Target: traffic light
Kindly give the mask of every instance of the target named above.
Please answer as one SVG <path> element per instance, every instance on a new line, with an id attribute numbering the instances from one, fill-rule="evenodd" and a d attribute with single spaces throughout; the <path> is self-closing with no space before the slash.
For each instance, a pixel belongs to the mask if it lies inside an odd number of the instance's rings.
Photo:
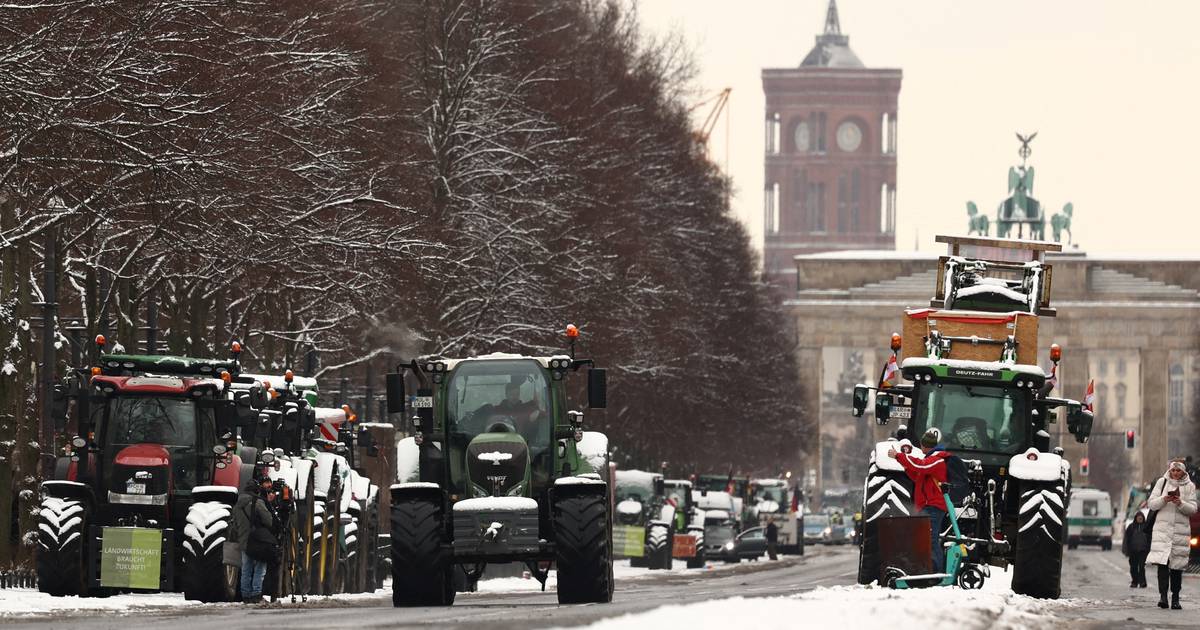
<path id="1" fill-rule="evenodd" d="M 1080 474 L 1083 476 L 1087 476 L 1089 472 L 1089 457 L 1082 457 L 1079 462 L 1080 468 Z"/>
<path id="2" fill-rule="evenodd" d="M 1125 438 L 1126 449 L 1133 449 L 1135 446 L 1135 430 L 1131 430 L 1126 431 Z"/>

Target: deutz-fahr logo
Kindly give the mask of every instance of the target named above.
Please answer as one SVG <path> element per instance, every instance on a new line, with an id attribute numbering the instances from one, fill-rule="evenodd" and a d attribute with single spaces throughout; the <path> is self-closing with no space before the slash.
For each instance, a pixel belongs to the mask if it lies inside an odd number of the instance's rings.
<path id="1" fill-rule="evenodd" d="M 999 373 L 993 370 L 964 368 L 948 368 L 948 375 L 952 377 L 981 378 L 986 378 L 990 379 L 999 377 Z"/>

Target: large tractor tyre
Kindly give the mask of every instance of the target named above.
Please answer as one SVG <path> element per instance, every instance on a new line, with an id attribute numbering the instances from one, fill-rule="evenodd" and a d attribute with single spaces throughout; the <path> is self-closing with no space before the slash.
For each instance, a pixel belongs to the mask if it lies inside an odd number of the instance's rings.
<path id="1" fill-rule="evenodd" d="M 695 555 L 691 558 L 687 559 L 687 568 L 704 568 L 706 564 L 706 553 L 703 546 L 704 537 L 702 529 L 694 529 L 689 531 L 696 539 L 696 548 Z"/>
<path id="2" fill-rule="evenodd" d="M 652 570 L 667 569 L 672 569 L 672 530 L 665 525 L 655 524 L 650 527 L 647 534 L 646 555 L 648 568 Z"/>
<path id="3" fill-rule="evenodd" d="M 877 526 L 879 518 L 911 515 L 912 495 L 911 483 L 906 474 L 900 471 L 881 470 L 875 464 L 871 464 L 865 484 L 862 526 L 862 535 L 857 580 L 859 584 L 871 584 L 879 579 L 879 559 Z M 803 529 L 799 533 L 803 546 Z"/>
<path id="4" fill-rule="evenodd" d="M 1045 599 L 1057 599 L 1060 595 L 1060 587 L 1066 502 L 1064 481 L 1035 481 L 1021 480 L 1020 485 L 1021 490 L 1018 518 L 1018 532 L 1016 536 L 1012 586 L 1014 593 Z"/>
<path id="5" fill-rule="evenodd" d="M 392 502 L 391 511 L 392 598 L 394 607 L 425 606 L 445 606 L 453 603 L 455 593 L 453 579 L 443 546 L 445 537 L 444 516 L 441 503 L 427 498 L 409 497 Z"/>
<path id="6" fill-rule="evenodd" d="M 225 566 L 223 560 L 226 535 L 231 519 L 231 507 L 226 503 L 215 501 L 205 501 L 191 504 L 187 514 L 182 546 L 183 588 L 185 599 L 208 603 L 230 601 L 236 599 L 236 593 L 229 592 L 225 578 Z"/>
<path id="7" fill-rule="evenodd" d="M 611 601 L 614 587 L 609 519 L 605 496 L 597 494 L 579 494 L 563 497 L 555 502 L 552 509 L 553 525 L 557 542 L 555 549 L 558 584 L 558 603 L 606 603 Z"/>
<path id="8" fill-rule="evenodd" d="M 82 501 L 46 496 L 41 502 L 38 518 L 38 548 L 36 566 L 39 590 L 52 596 L 88 595 L 86 580 L 84 556 L 88 520 L 86 507 Z"/>

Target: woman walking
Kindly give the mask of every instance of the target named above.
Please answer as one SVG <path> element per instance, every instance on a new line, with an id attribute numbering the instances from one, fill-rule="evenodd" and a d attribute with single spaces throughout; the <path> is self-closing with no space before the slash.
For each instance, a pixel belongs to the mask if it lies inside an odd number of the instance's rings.
<path id="1" fill-rule="evenodd" d="M 1147 587 L 1145 569 L 1146 558 L 1150 550 L 1150 531 L 1146 526 L 1144 514 L 1140 510 L 1135 513 L 1134 519 L 1126 529 L 1124 535 L 1122 545 L 1122 551 L 1128 558 L 1130 568 L 1131 588 L 1142 588 Z"/>
<path id="2" fill-rule="evenodd" d="M 1190 528 L 1189 517 L 1197 511 L 1196 487 L 1188 477 L 1183 459 L 1175 459 L 1170 464 L 1163 478 L 1156 483 L 1147 502 L 1148 509 L 1157 512 L 1151 536 L 1151 546 L 1146 563 L 1158 565 L 1158 581 L 1160 596 L 1159 608 L 1168 608 L 1167 592 L 1169 584 L 1172 596 L 1169 608 L 1177 610 L 1181 609 L 1179 598 L 1182 580 L 1182 572 L 1188 563 Z"/>

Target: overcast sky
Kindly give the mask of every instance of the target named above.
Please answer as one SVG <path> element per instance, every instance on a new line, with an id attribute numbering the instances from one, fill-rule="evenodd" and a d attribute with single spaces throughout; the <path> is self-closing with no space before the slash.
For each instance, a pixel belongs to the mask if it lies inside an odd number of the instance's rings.
<path id="1" fill-rule="evenodd" d="M 940 251 L 932 242 L 936 233 L 966 234 L 965 201 L 972 200 L 994 220 L 996 206 L 1006 194 L 1007 168 L 1019 162 L 1014 132 L 1038 132 L 1030 161 L 1037 169 L 1034 194 L 1052 214 L 1073 201 L 1076 241 L 1088 252 L 1200 253 L 1200 37 L 1200 0 L 1010 0 L 986 2 L 955 0 L 838 0 L 841 25 L 853 49 L 868 67 L 900 67 L 904 74 L 899 103 L 897 249 L 911 251 L 919 240 L 921 250 Z M 821 30 L 828 0 L 638 0 L 638 12 L 648 34 L 681 33 L 694 51 L 701 72 L 699 88 L 708 93 L 732 86 L 730 166 L 737 190 L 733 206 L 761 248 L 764 102 L 760 76 L 762 67 L 797 67 Z M 711 139 L 715 157 L 724 158 L 723 124 Z"/>

